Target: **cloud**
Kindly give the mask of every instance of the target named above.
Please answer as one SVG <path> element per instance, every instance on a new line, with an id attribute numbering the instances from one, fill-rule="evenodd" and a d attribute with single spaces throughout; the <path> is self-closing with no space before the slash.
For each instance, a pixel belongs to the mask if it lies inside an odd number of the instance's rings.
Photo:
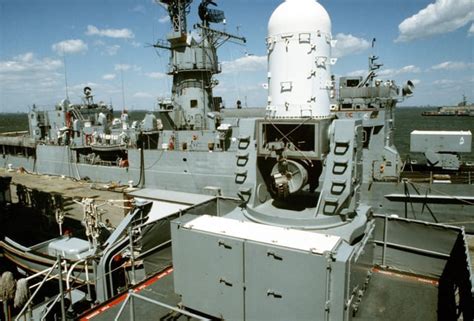
<path id="1" fill-rule="evenodd" d="M 54 94 L 64 94 L 64 77 L 61 71 L 63 65 L 61 59 L 43 58 L 38 58 L 33 53 L 28 52 L 6 60 L 0 60 L 0 100 L 2 103 L 2 108 L 21 110 L 29 103 L 40 103 L 46 100 L 50 101 Z"/>
<path id="2" fill-rule="evenodd" d="M 141 67 L 135 65 L 123 64 L 115 64 L 114 69 L 116 71 L 129 71 L 127 70 L 140 71 L 141 69 Z"/>
<path id="3" fill-rule="evenodd" d="M 350 72 L 346 75 L 350 77 L 366 76 L 368 73 L 368 71 L 366 70 L 356 70 L 351 72 Z"/>
<path id="4" fill-rule="evenodd" d="M 161 79 L 166 77 L 168 76 L 164 73 L 158 72 L 153 72 L 149 73 L 146 73 L 145 75 L 150 78 L 155 79 Z"/>
<path id="5" fill-rule="evenodd" d="M 416 86 L 420 84 L 421 82 L 421 80 L 419 79 L 412 79 L 411 82 Z"/>
<path id="6" fill-rule="evenodd" d="M 240 100 L 244 106 L 253 107 L 261 107 L 267 104 L 268 93 L 263 83 L 258 81 L 248 81 L 236 83 L 231 81 L 227 81 L 223 79 L 219 86 L 215 87 L 214 92 L 215 96 L 221 96 L 224 101 L 224 105 L 228 108 L 232 108 L 236 107 L 236 101 Z"/>
<path id="7" fill-rule="evenodd" d="M 116 55 L 119 49 L 120 49 L 120 45 L 112 45 L 110 46 L 106 46 L 105 49 L 105 53 L 110 56 L 112 56 Z"/>
<path id="8" fill-rule="evenodd" d="M 474 84 L 474 77 L 467 78 L 451 79 L 438 79 L 432 82 L 432 83 L 436 88 L 437 89 L 445 90 L 449 90 L 449 95 L 452 96 L 453 94 L 453 90 L 456 91 L 460 91 L 460 93 L 458 94 L 469 93 Z"/>
<path id="9" fill-rule="evenodd" d="M 222 62 L 222 73 L 227 74 L 237 72 L 248 72 L 266 70 L 267 66 L 267 56 L 246 55 L 246 56 L 238 58 L 232 61 L 226 61 Z"/>
<path id="10" fill-rule="evenodd" d="M 451 61 L 446 61 L 439 64 L 435 65 L 430 68 L 432 70 L 449 70 L 447 71 L 462 70 L 472 68 L 474 67 L 474 63 L 457 62 Z"/>
<path id="11" fill-rule="evenodd" d="M 25 73 L 38 73 L 54 71 L 62 67 L 62 63 L 61 60 L 48 58 L 39 59 L 35 57 L 34 53 L 29 52 L 24 54 L 19 55 L 10 60 L 0 61 L 0 74 L 5 75 L 11 75 Z"/>
<path id="12" fill-rule="evenodd" d="M 70 91 L 70 97 L 78 96 L 83 97 L 83 90 L 85 86 L 92 88 L 93 93 L 96 101 L 103 100 L 103 96 L 111 94 L 116 94 L 121 93 L 120 88 L 112 84 L 108 83 L 85 82 L 84 83 L 74 84 L 69 87 Z"/>
<path id="13" fill-rule="evenodd" d="M 433 81 L 433 84 L 438 85 L 450 85 L 454 83 L 454 81 L 450 79 L 440 79 Z"/>
<path id="14" fill-rule="evenodd" d="M 147 13 L 146 12 L 145 7 L 142 5 L 137 5 L 130 11 L 143 14 Z"/>
<path id="15" fill-rule="evenodd" d="M 126 71 L 130 69 L 131 69 L 132 66 L 127 64 L 115 64 L 114 69 L 116 71 Z"/>
<path id="16" fill-rule="evenodd" d="M 422 72 L 420 68 L 413 65 L 408 65 L 398 69 L 391 68 L 385 69 L 381 69 L 381 70 L 377 72 L 377 76 L 384 77 L 393 77 L 397 76 L 401 74 L 413 73 L 417 73 Z M 367 70 L 356 70 L 351 72 L 350 72 L 345 76 L 354 77 L 360 76 L 364 77 L 367 76 L 368 72 Z"/>
<path id="17" fill-rule="evenodd" d="M 106 74 L 102 76 L 102 79 L 107 80 L 112 80 L 116 78 L 116 74 Z"/>
<path id="18" fill-rule="evenodd" d="M 395 42 L 406 42 L 418 39 L 426 38 L 435 35 L 448 33 L 460 28 L 474 20 L 474 13 L 472 0 L 437 0 L 429 5 L 414 15 L 401 22 L 399 26 L 399 35 Z"/>
<path id="19" fill-rule="evenodd" d="M 418 73 L 422 70 L 420 68 L 413 65 L 408 65 L 398 69 L 382 69 L 382 70 L 378 72 L 378 76 L 387 77 L 393 77 L 401 74 L 412 73 Z"/>
<path id="20" fill-rule="evenodd" d="M 93 45 L 97 47 L 101 47 L 101 54 L 103 55 L 107 55 L 112 56 L 116 55 L 119 50 L 121 47 L 121 46 L 116 44 L 114 45 L 110 45 L 105 42 L 101 40 L 97 40 L 93 42 Z"/>
<path id="21" fill-rule="evenodd" d="M 135 37 L 134 33 L 129 29 L 125 28 L 121 29 L 99 29 L 95 26 L 91 25 L 88 25 L 87 28 L 86 35 L 90 35 L 91 36 L 95 35 L 103 37 L 118 38 L 127 39 L 131 39 Z"/>
<path id="22" fill-rule="evenodd" d="M 132 41 L 130 43 L 133 47 L 137 48 L 142 46 L 142 44 L 140 42 Z"/>
<path id="23" fill-rule="evenodd" d="M 460 82 L 458 81 L 457 81 L 449 79 L 438 79 L 433 82 L 433 84 L 438 86 L 441 87 L 447 88 L 457 84 Z"/>
<path id="24" fill-rule="evenodd" d="M 468 35 L 469 37 L 474 36 L 474 23 L 472 24 L 471 25 L 468 31 Z"/>
<path id="25" fill-rule="evenodd" d="M 170 19 L 169 15 L 165 15 L 161 17 L 158 20 L 159 23 L 164 24 L 170 21 Z"/>
<path id="26" fill-rule="evenodd" d="M 69 39 L 71 40 L 66 40 L 56 43 L 52 45 L 52 50 L 57 53 L 60 54 L 66 53 L 67 54 L 71 54 L 83 52 L 88 50 L 88 47 L 86 43 L 79 39 Z"/>
<path id="27" fill-rule="evenodd" d="M 364 51 L 371 47 L 371 43 L 365 39 L 356 37 L 350 34 L 339 33 L 335 36 L 335 40 L 337 40 L 336 44 L 332 51 L 332 56 L 336 58 L 359 53 Z"/>
<path id="28" fill-rule="evenodd" d="M 133 97 L 138 98 L 151 98 L 155 97 L 151 94 L 146 92 L 137 92 L 133 94 Z"/>
<path id="29" fill-rule="evenodd" d="M 268 84 L 266 83 L 259 83 L 239 84 L 238 84 L 237 88 L 236 86 L 230 83 L 226 82 L 223 81 L 219 86 L 215 87 L 215 92 L 220 94 L 227 93 L 231 93 L 239 91 L 243 92 L 248 93 L 252 91 L 259 92 L 265 92 L 266 88 Z"/>
<path id="30" fill-rule="evenodd" d="M 70 89 L 74 91 L 80 91 L 82 92 L 85 87 L 89 87 L 93 90 L 101 86 L 97 83 L 93 82 L 88 82 L 84 83 L 77 84 L 70 86 Z"/>

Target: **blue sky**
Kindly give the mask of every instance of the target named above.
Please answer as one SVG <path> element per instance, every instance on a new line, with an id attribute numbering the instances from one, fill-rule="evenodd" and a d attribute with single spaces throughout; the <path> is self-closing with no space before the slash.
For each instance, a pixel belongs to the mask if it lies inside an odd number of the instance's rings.
<path id="1" fill-rule="evenodd" d="M 96 101 L 112 102 L 116 109 L 122 108 L 122 78 L 124 85 L 125 106 L 130 109 L 153 109 L 157 98 L 169 96 L 171 80 L 165 73 L 168 62 L 167 51 L 154 49 L 148 46 L 158 39 L 165 39 L 170 26 L 165 10 L 151 0 L 0 0 L 0 112 L 28 111 L 32 104 L 51 107 L 65 97 L 64 60 L 66 64 L 69 97 L 72 102 L 80 102 L 83 86 L 92 86 Z M 379 55 L 384 66 L 378 75 L 384 79 L 393 79 L 400 84 L 411 78 L 416 84 L 415 95 L 401 105 L 440 105 L 457 103 L 465 93 L 469 101 L 474 101 L 474 2 L 470 0 L 320 0 L 332 19 L 332 36 L 339 41 L 333 53 L 339 58 L 332 72 L 338 76 L 363 74 L 367 68 L 367 56 L 372 53 Z M 266 81 L 266 52 L 265 41 L 268 18 L 282 0 L 217 0 L 220 9 L 226 12 L 227 24 L 214 26 L 233 33 L 239 33 L 247 38 L 247 45 L 226 44 L 219 49 L 219 56 L 224 72 L 217 76 L 221 84 L 215 89 L 215 95 L 221 95 L 229 108 L 238 98 L 250 106 L 266 106 L 267 93 L 263 85 Z M 200 1 L 194 0 L 188 23 L 188 30 L 197 20 L 196 8 Z M 377 38 L 375 49 L 370 46 L 372 38 Z"/>

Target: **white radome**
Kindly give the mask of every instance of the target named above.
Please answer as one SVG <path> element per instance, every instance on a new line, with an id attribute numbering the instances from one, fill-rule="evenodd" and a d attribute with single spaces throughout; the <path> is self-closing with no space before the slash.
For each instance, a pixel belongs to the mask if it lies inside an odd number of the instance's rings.
<path id="1" fill-rule="evenodd" d="M 287 0 L 274 10 L 268 24 L 268 34 L 274 35 L 288 32 L 289 27 L 293 31 L 299 31 L 318 30 L 329 33 L 331 32 L 331 21 L 329 15 L 323 6 L 314 0 Z"/>
<path id="2" fill-rule="evenodd" d="M 268 36 L 267 40 L 268 56 L 268 68 L 269 93 L 267 111 L 268 116 L 274 118 L 298 118 L 302 117 L 323 118 L 330 116 L 330 102 L 331 74 L 330 67 L 334 62 L 331 58 L 331 45 L 332 41 L 330 17 L 324 7 L 314 0 L 285 0 L 273 13 L 268 24 Z"/>

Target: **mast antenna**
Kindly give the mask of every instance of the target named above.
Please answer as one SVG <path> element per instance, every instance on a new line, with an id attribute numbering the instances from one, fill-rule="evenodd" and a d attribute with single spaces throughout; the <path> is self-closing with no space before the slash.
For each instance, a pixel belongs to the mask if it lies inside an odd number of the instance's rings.
<path id="1" fill-rule="evenodd" d="M 121 82 L 122 99 L 122 113 L 125 109 L 125 99 L 124 86 L 123 69 L 124 68 L 120 68 Z"/>
<path id="2" fill-rule="evenodd" d="M 65 85 L 66 99 L 69 100 L 68 89 L 67 73 L 66 56 L 64 49 L 64 47 L 62 51 L 63 61 L 64 69 Z"/>

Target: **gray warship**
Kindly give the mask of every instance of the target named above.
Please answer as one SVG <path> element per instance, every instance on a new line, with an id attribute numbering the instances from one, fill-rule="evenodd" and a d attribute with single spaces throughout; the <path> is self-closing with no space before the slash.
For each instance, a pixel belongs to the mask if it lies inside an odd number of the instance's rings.
<path id="1" fill-rule="evenodd" d="M 446 106 L 440 107 L 435 111 L 429 111 L 421 112 L 422 116 L 470 116 L 474 116 L 474 104 L 469 104 L 465 95 L 463 95 L 463 100 L 455 106 Z"/>
<path id="2" fill-rule="evenodd" d="M 211 27 L 224 19 L 224 12 L 208 7 L 216 3 L 204 0 L 198 8 L 202 23 L 195 26 L 201 34 L 200 39 L 189 38 L 186 17 L 192 0 L 161 0 L 171 17 L 172 29 L 165 42 L 157 42 L 154 46 L 171 51 L 169 74 L 173 76 L 172 100 L 161 102 L 159 111 L 147 115 L 143 121 L 130 124 L 126 113 L 114 121 L 110 106 L 94 103 L 91 88 L 84 88 L 85 101 L 77 106 L 65 100 L 52 111 L 33 110 L 29 116 L 31 137 L 0 137 L 4 166 L 22 167 L 30 171 L 103 181 L 122 181 L 139 188 L 129 196 L 148 201 L 147 205 L 137 205 L 136 214 L 145 215 L 155 211 L 155 219 L 131 226 L 129 237 L 107 243 L 111 252 L 101 254 L 95 288 L 96 307 L 75 318 L 82 320 L 108 320 L 128 314 L 129 319 L 172 318 L 243 320 L 432 320 L 472 319 L 473 293 L 472 273 L 464 228 L 439 223 L 431 205 L 439 202 L 446 217 L 473 214 L 463 206 L 472 199 L 473 184 L 442 184 L 439 188 L 444 195 L 431 193 L 432 184 L 422 190 L 403 178 L 400 157 L 393 143 L 395 103 L 414 92 L 411 81 L 401 88 L 393 82 L 377 80 L 377 57 L 370 57 L 368 77 L 342 77 L 338 86 L 329 69 L 336 61 L 331 58 L 332 35 L 329 15 L 321 5 L 313 0 L 286 0 L 274 11 L 268 26 L 269 99 L 266 109 L 219 110 L 219 99 L 211 94 L 216 83 L 212 76 L 220 71 L 215 48 L 228 39 L 245 40 Z M 146 279 L 120 294 L 121 282 L 108 275 L 113 257 L 127 250 L 132 252 L 132 261 L 141 260 Z M 435 147 L 424 143 L 424 153 L 442 167 L 460 167 L 458 153 L 463 152 L 451 144 Z M 460 132 L 452 136 L 465 147 L 472 144 L 471 132 Z M 420 205 L 432 214 L 422 222 L 412 216 Z M 413 140 L 423 142 L 437 133 L 415 133 Z M 181 204 L 179 210 L 165 212 L 165 204 Z M 455 205 L 463 207 L 461 212 L 452 209 Z M 417 191 L 410 196 L 410 187 Z"/>

